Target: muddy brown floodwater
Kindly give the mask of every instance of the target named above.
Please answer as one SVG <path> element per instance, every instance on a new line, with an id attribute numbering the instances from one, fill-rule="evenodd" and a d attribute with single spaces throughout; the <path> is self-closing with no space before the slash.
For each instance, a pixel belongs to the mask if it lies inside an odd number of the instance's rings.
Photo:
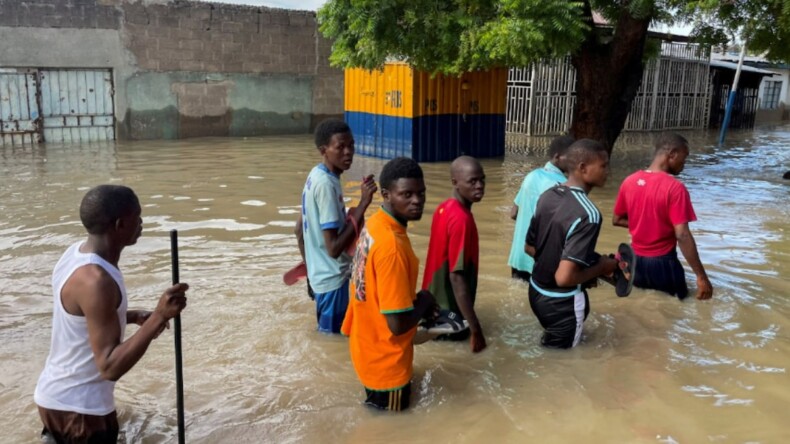
<path id="1" fill-rule="evenodd" d="M 679 300 L 636 288 L 629 298 L 618 298 L 604 285 L 591 291 L 592 310 L 581 346 L 571 351 L 547 351 L 538 345 L 541 330 L 528 305 L 526 285 L 510 280 L 507 260 L 513 229 L 508 210 L 524 174 L 545 161 L 540 154 L 514 154 L 483 162 L 489 185 L 484 200 L 473 208 L 480 234 L 481 265 L 477 308 L 490 347 L 473 356 L 465 343 L 427 343 L 415 349 L 414 407 L 404 414 L 385 415 L 361 406 L 362 391 L 349 360 L 346 339 L 316 333 L 314 308 L 302 284 L 285 288 L 280 275 L 299 259 L 292 232 L 304 178 L 320 158 L 307 136 L 145 142 L 17 148 L 0 150 L 0 443 L 34 443 L 41 428 L 31 395 L 49 349 L 51 313 L 50 271 L 65 248 L 84 236 L 77 214 L 80 199 L 89 187 L 106 182 L 134 187 L 143 205 L 144 233 L 138 244 L 125 250 L 121 260 L 132 308 L 151 308 L 170 279 L 168 230 L 179 229 L 182 281 L 190 283 L 189 306 L 182 316 L 187 440 L 193 443 L 411 442 L 692 443 L 783 443 L 790 439 L 790 278 L 790 183 L 781 178 L 790 165 L 790 126 L 730 134 L 725 148 L 715 147 L 716 133 L 687 132 L 693 151 L 681 178 L 688 186 L 700 221 L 691 225 L 716 292 L 712 301 Z M 176 423 L 172 332 L 153 342 L 143 360 L 116 385 L 116 402 L 126 443 L 174 443 Z M 649 135 L 629 135 L 616 152 L 608 185 L 590 194 L 605 216 L 598 250 L 611 252 L 628 234 L 608 223 L 619 182 L 629 173 L 648 165 L 651 151 Z M 425 217 L 409 228 L 416 254 L 424 261 L 433 209 L 450 194 L 447 163 L 424 165 L 428 195 Z M 359 197 L 358 181 L 364 174 L 380 172 L 382 160 L 359 157 L 343 178 L 350 206 Z"/>

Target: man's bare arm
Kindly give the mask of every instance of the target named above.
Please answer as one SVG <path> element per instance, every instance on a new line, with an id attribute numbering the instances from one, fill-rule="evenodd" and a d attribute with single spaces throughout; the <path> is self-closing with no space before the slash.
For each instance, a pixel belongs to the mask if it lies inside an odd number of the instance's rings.
<path id="1" fill-rule="evenodd" d="M 355 228 L 347 223 L 342 231 L 335 229 L 323 230 L 323 235 L 326 248 L 330 257 L 337 258 L 348 248 L 358 235 Z M 361 185 L 361 196 L 359 204 L 350 211 L 349 215 L 354 221 L 357 228 L 363 227 L 365 212 L 371 203 L 374 195 L 378 188 L 374 180 L 373 174 L 363 178 Z"/>
<path id="2" fill-rule="evenodd" d="M 602 256 L 599 261 L 590 267 L 583 268 L 575 262 L 565 259 L 561 260 L 555 275 L 556 284 L 562 287 L 570 287 L 584 283 L 600 276 L 609 275 L 617 269 L 618 264 L 617 260 L 606 256 Z"/>
<path id="3" fill-rule="evenodd" d="M 399 336 L 407 332 L 416 326 L 422 319 L 433 315 L 432 311 L 436 308 L 436 303 L 431 293 L 424 290 L 417 293 L 417 298 L 414 303 L 414 309 L 405 312 L 385 314 L 388 326 L 393 335 Z"/>
<path id="4" fill-rule="evenodd" d="M 628 216 L 626 215 L 619 215 L 615 214 L 613 217 L 613 221 L 612 222 L 614 226 L 618 226 L 627 228 L 629 227 L 628 220 Z"/>
<path id="5" fill-rule="evenodd" d="M 695 274 L 698 288 L 697 299 L 703 300 L 712 298 L 713 289 L 712 285 L 707 275 L 699 256 L 695 240 L 689 228 L 688 223 L 675 225 L 674 229 L 678 245 L 684 257 Z"/>
<path id="6" fill-rule="evenodd" d="M 474 309 L 467 283 L 462 272 L 450 272 L 450 281 L 456 301 L 463 317 L 468 321 L 470 330 L 472 351 L 475 353 L 479 352 L 486 348 L 486 342 L 478 319 Z"/>
<path id="7" fill-rule="evenodd" d="M 301 213 L 296 222 L 294 229 L 294 233 L 297 240 L 298 248 L 303 261 L 305 261 L 304 237 L 303 232 L 303 221 Z"/>
<path id="8" fill-rule="evenodd" d="M 127 340 L 122 342 L 120 325 L 118 321 L 117 308 L 121 299 L 120 291 L 115 281 L 102 269 L 90 266 L 81 268 L 74 273 L 62 290 L 64 297 L 69 296 L 79 307 L 87 322 L 89 339 L 96 364 L 103 379 L 116 381 L 133 367 L 144 354 L 151 342 L 165 326 L 168 320 L 178 314 L 186 304 L 185 291 L 189 287 L 185 284 L 179 284 L 168 289 L 162 296 L 156 309 L 136 333 Z"/>
<path id="9" fill-rule="evenodd" d="M 524 249 L 525 253 L 534 258 L 536 254 L 536 248 L 533 246 L 526 243 Z"/>

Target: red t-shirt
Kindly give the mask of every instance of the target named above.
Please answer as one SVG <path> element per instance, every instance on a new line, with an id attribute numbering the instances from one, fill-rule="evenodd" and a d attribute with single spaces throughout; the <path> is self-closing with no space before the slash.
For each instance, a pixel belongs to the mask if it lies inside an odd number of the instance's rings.
<path id="1" fill-rule="evenodd" d="M 474 302 L 476 294 L 478 271 L 479 245 L 478 233 L 472 212 L 455 199 L 450 198 L 438 206 L 432 220 L 430 240 L 424 273 L 422 288 L 430 291 L 434 296 L 438 304 L 443 308 L 461 314 L 450 282 L 450 273 L 462 271 L 470 293 L 470 299 Z"/>
<path id="2" fill-rule="evenodd" d="M 614 215 L 627 217 L 634 251 L 638 256 L 654 257 L 666 254 L 673 250 L 677 244 L 673 226 L 697 220 L 688 191 L 683 184 L 670 174 L 663 172 L 653 172 L 642 170 L 627 177 L 621 185 L 614 208 Z"/>

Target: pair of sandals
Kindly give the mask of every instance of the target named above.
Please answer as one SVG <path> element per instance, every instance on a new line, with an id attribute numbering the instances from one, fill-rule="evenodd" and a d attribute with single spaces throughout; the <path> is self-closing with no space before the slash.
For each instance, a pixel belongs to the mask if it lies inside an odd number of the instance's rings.
<path id="1" fill-rule="evenodd" d="M 618 297 L 627 297 L 631 292 L 635 275 L 635 269 L 637 258 L 631 246 L 625 243 L 621 243 L 618 247 L 617 253 L 609 256 L 618 260 L 618 267 L 610 277 L 602 276 L 598 278 L 615 287 L 615 292 Z"/>
<path id="2" fill-rule="evenodd" d="M 432 320 L 424 320 L 419 323 L 413 341 L 414 344 L 421 344 L 434 339 L 441 335 L 458 333 L 468 329 L 469 325 L 468 321 L 464 319 L 456 313 L 442 308 L 436 318 Z"/>
<path id="3" fill-rule="evenodd" d="M 418 331 L 423 330 L 430 334 L 452 334 L 461 332 L 469 328 L 469 323 L 458 314 L 450 310 L 442 309 L 434 320 L 422 320 L 418 325 Z"/>

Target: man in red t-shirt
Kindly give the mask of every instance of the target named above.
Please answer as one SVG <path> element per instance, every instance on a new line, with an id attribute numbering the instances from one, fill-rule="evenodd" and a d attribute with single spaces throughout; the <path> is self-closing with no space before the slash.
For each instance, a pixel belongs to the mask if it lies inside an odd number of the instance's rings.
<path id="1" fill-rule="evenodd" d="M 422 288 L 431 292 L 441 308 L 451 310 L 469 322 L 469 329 L 439 338 L 453 340 L 465 340 L 471 336 L 470 343 L 473 352 L 477 353 L 486 347 L 485 339 L 474 308 L 477 287 L 479 248 L 478 234 L 471 208 L 472 204 L 481 201 L 485 191 L 485 177 L 482 166 L 476 159 L 468 156 L 461 156 L 451 164 L 451 179 L 453 186 L 453 197 L 440 204 L 434 214 Z"/>
<path id="2" fill-rule="evenodd" d="M 615 203 L 613 225 L 629 228 L 632 239 L 632 247 L 637 256 L 634 285 L 641 288 L 657 289 L 684 299 L 688 294 L 684 271 L 676 252 L 677 244 L 697 277 L 697 299 L 708 299 L 712 297 L 713 288 L 700 260 L 695 241 L 689 229 L 688 222 L 697 221 L 686 186 L 675 178 L 683 169 L 689 152 L 688 141 L 678 134 L 664 133 L 657 139 L 654 159 L 648 169 L 638 171 L 627 177 L 622 183 Z"/>

